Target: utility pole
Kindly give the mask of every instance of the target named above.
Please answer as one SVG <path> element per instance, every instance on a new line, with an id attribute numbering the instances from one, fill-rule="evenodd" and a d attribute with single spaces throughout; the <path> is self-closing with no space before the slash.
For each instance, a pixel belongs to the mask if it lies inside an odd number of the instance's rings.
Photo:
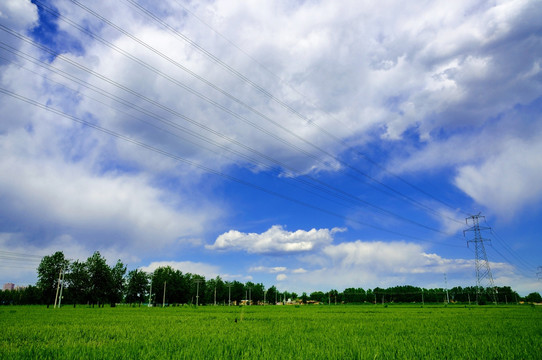
<path id="1" fill-rule="evenodd" d="M 248 288 L 248 294 L 249 292 L 248 299 L 248 305 L 251 305 L 251 291 L 252 287 L 248 286 L 250 287 L 246 287 Z"/>
<path id="2" fill-rule="evenodd" d="M 65 275 L 65 271 L 63 267 L 62 272 L 62 279 L 61 283 L 59 299 L 58 305 L 59 309 L 61 307 L 62 295 L 64 284 Z"/>
<path id="3" fill-rule="evenodd" d="M 490 230 L 490 227 L 481 227 L 479 224 L 479 218 L 486 218 L 478 214 L 466 218 L 466 224 L 469 225 L 469 219 L 472 224 L 471 227 L 463 231 L 464 235 L 468 231 L 474 232 L 474 239 L 466 241 L 469 247 L 469 243 L 473 243 L 475 252 L 475 262 L 477 297 L 477 304 L 479 301 L 479 297 L 484 284 L 488 283 L 491 291 L 491 296 L 495 304 L 497 304 L 496 291 L 493 279 L 484 245 L 484 241 L 490 241 L 487 239 L 483 239 L 481 233 L 482 230 Z"/>
<path id="4" fill-rule="evenodd" d="M 163 296 L 163 308 L 165 307 L 165 303 L 166 287 L 166 281 L 164 281 L 164 285 Z"/>
<path id="5" fill-rule="evenodd" d="M 55 308 L 57 307 L 57 303 L 58 299 L 59 291 L 60 284 L 62 272 L 62 267 L 59 272 L 59 277 L 57 282 L 57 286 L 55 298 L 54 307 Z"/>
<path id="6" fill-rule="evenodd" d="M 231 288 L 233 285 L 234 284 L 228 283 L 227 286 L 229 290 L 229 294 L 228 301 L 229 299 L 228 306 L 231 306 Z"/>
<path id="7" fill-rule="evenodd" d="M 537 274 L 538 280 L 542 280 L 542 266 L 538 266 L 537 271 L 538 269 Z"/>
<path id="8" fill-rule="evenodd" d="M 194 279 L 194 283 L 195 282 L 197 286 L 196 303 L 196 307 L 200 306 L 199 305 L 199 285 L 202 281 L 203 283 L 203 279 Z"/>
<path id="9" fill-rule="evenodd" d="M 214 294 L 214 306 L 216 306 L 216 285 L 215 283 Z"/>
<path id="10" fill-rule="evenodd" d="M 150 287 L 149 296 L 149 300 L 148 307 L 151 307 L 152 305 L 152 279 L 151 277 Z"/>
<path id="11" fill-rule="evenodd" d="M 444 274 L 445 286 L 446 294 L 446 298 L 448 305 L 449 303 L 449 296 L 447 284 L 447 276 L 445 272 Z"/>

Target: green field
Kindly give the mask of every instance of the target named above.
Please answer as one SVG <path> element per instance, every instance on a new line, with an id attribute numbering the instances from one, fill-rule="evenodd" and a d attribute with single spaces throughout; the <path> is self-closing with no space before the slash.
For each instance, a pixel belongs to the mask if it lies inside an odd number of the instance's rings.
<path id="1" fill-rule="evenodd" d="M 392 305 L 385 307 L 378 305 L 315 305 L 311 306 L 223 306 L 152 308 L 143 307 L 89 308 L 85 306 L 54 309 L 41 306 L 0 306 L 0 359 L 253 359 L 392 359 L 397 358 L 420 359 L 542 359 L 542 308 L 531 306 L 438 306 Z"/>

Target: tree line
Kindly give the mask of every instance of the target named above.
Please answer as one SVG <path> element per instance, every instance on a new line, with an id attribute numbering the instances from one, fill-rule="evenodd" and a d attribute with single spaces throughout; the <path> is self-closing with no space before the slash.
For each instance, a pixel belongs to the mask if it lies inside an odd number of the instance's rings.
<path id="1" fill-rule="evenodd" d="M 0 304 L 41 304 L 52 305 L 57 301 L 63 304 L 84 304 L 102 306 L 107 303 L 113 306 L 120 303 L 165 305 L 188 304 L 208 305 L 213 304 L 238 304 L 242 303 L 259 304 L 263 303 L 272 304 L 294 301 L 304 303 L 325 303 L 329 304 L 346 303 L 356 304 L 371 303 L 423 303 L 470 302 L 482 304 L 493 301 L 495 290 L 498 303 L 512 303 L 521 301 L 534 302 L 542 302 L 540 293 L 532 293 L 523 298 L 508 286 L 479 290 L 475 287 L 464 287 L 425 289 L 408 285 L 374 289 L 348 288 L 341 292 L 334 290 L 298 294 L 286 291 L 279 292 L 274 285 L 266 289 L 262 283 L 231 281 L 224 281 L 219 277 L 208 279 L 201 275 L 182 272 L 169 266 L 160 267 L 151 273 L 136 269 L 128 272 L 125 264 L 119 259 L 114 266 L 108 266 L 106 259 L 97 251 L 85 261 L 70 261 L 59 251 L 52 255 L 44 257 L 38 267 L 38 280 L 36 285 L 13 291 L 1 291 L 0 296 Z"/>

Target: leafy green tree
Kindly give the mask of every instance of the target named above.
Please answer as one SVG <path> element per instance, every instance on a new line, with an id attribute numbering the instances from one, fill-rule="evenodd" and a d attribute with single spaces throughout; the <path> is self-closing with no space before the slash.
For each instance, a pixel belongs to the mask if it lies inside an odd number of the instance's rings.
<path id="1" fill-rule="evenodd" d="M 37 286 L 41 292 L 42 300 L 44 303 L 53 304 L 55 299 L 59 276 L 62 269 L 66 270 L 68 268 L 69 262 L 65 257 L 62 251 L 57 251 L 52 255 L 43 257 L 38 267 L 38 279 Z"/>
<path id="2" fill-rule="evenodd" d="M 257 304 L 262 302 L 264 301 L 264 297 L 265 287 L 262 283 L 258 283 L 253 285 L 251 297 L 253 304 Z"/>
<path id="3" fill-rule="evenodd" d="M 240 282 L 235 280 L 235 281 L 231 282 L 231 300 L 232 302 L 236 301 L 238 305 L 245 297 L 245 288 L 244 284 Z"/>
<path id="4" fill-rule="evenodd" d="M 305 304 L 306 304 L 309 298 L 306 292 L 303 292 L 301 296 L 302 303 Z"/>
<path id="5" fill-rule="evenodd" d="M 496 288 L 497 292 L 497 299 L 499 303 L 503 303 L 514 302 L 519 298 L 519 295 L 508 286 L 503 286 L 505 287 L 498 287 Z"/>
<path id="6" fill-rule="evenodd" d="M 227 303 L 228 299 L 228 288 L 226 287 L 226 283 L 218 276 L 214 279 L 214 283 L 216 288 L 216 297 L 217 303 Z M 213 298 L 213 302 L 214 304 L 214 300 Z"/>
<path id="7" fill-rule="evenodd" d="M 256 304 L 260 302 L 263 302 L 264 298 L 264 294 L 265 288 L 263 284 L 261 283 L 255 284 L 252 282 L 247 282 L 245 285 L 245 294 L 243 298 L 247 300 L 251 300 L 252 304 Z"/>
<path id="8" fill-rule="evenodd" d="M 278 292 L 275 286 L 273 284 L 267 291 L 266 299 L 268 303 L 273 304 L 274 304 L 279 301 L 278 296 Z"/>
<path id="9" fill-rule="evenodd" d="M 326 294 L 325 294 L 321 291 L 315 291 L 310 294 L 310 300 L 320 302 L 326 302 L 327 298 Z"/>
<path id="10" fill-rule="evenodd" d="M 122 302 L 125 288 L 125 276 L 127 268 L 119 259 L 115 265 L 115 266 L 111 268 L 110 274 L 110 286 L 109 290 L 108 299 L 111 304 L 114 304 Z"/>
<path id="11" fill-rule="evenodd" d="M 163 266 L 165 267 L 160 267 L 155 270 L 151 277 L 153 295 L 152 296 L 152 302 L 158 304 L 162 304 L 164 300 L 164 289 L 165 291 L 165 303 L 185 303 L 189 302 L 189 291 L 188 280 L 190 274 L 183 275 L 181 271 L 174 269 L 170 266 Z"/>
<path id="12" fill-rule="evenodd" d="M 542 296 L 537 292 L 533 292 L 529 294 L 523 300 L 527 302 L 538 303 L 542 302 Z"/>
<path id="13" fill-rule="evenodd" d="M 139 269 L 136 269 L 129 272 L 127 276 L 126 295 L 125 299 L 127 303 L 142 303 L 146 301 L 148 292 L 149 280 L 149 275 L 145 272 Z"/>
<path id="14" fill-rule="evenodd" d="M 91 303 L 103 304 L 109 300 L 110 289 L 109 288 L 112 283 L 112 278 L 111 269 L 107 264 L 105 260 L 97 250 L 92 256 L 87 259 L 86 264 L 88 271 L 90 284 L 89 289 L 89 298 Z"/>
<path id="15" fill-rule="evenodd" d="M 340 303 L 339 294 L 340 293 L 336 290 L 330 290 L 327 295 L 328 295 L 328 302 L 335 303 Z"/>
<path id="16" fill-rule="evenodd" d="M 214 304 L 216 299 L 217 304 L 219 303 L 223 303 L 227 302 L 227 288 L 221 278 L 218 276 L 214 279 L 210 279 L 206 281 L 206 287 L 207 291 L 206 291 L 204 300 L 205 304 Z"/>
<path id="17" fill-rule="evenodd" d="M 40 293 L 39 289 L 35 286 L 30 285 L 23 289 L 15 290 L 15 293 L 17 293 L 17 304 L 24 305 L 38 304 L 40 301 Z"/>
<path id="18" fill-rule="evenodd" d="M 67 290 L 66 288 L 69 299 L 75 304 L 78 303 L 85 303 L 89 300 L 90 282 L 87 266 L 85 262 L 76 261 L 71 263 L 69 269 L 71 270 L 66 274 Z"/>
<path id="19" fill-rule="evenodd" d="M 349 303 L 363 303 L 366 299 L 366 295 L 365 291 L 361 288 L 348 288 L 344 290 L 343 294 L 343 298 L 344 302 Z"/>
<path id="20" fill-rule="evenodd" d="M 366 292 L 365 301 L 372 303 L 376 303 L 376 295 L 375 295 L 373 290 L 371 289 L 367 289 Z"/>

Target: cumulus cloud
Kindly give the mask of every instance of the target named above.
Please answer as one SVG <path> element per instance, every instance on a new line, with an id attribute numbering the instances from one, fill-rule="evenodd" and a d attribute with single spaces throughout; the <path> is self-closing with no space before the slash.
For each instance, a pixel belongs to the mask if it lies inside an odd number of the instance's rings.
<path id="1" fill-rule="evenodd" d="M 389 242 L 375 241 L 356 241 L 325 246 L 320 252 L 310 257 L 301 257 L 300 260 L 306 264 L 309 269 L 301 271 L 292 271 L 285 277 L 281 277 L 281 288 L 299 291 L 313 291 L 310 289 L 342 289 L 350 287 L 358 287 L 369 288 L 393 286 L 407 284 L 421 286 L 444 287 L 442 274 L 446 273 L 450 286 L 463 286 L 474 283 L 474 259 L 470 258 L 466 259 L 445 257 L 425 250 L 421 245 L 402 241 Z M 521 278 L 512 266 L 505 263 L 491 262 L 491 268 L 495 278 L 503 281 L 508 277 L 517 279 Z"/>
<path id="2" fill-rule="evenodd" d="M 38 17 L 37 7 L 28 0 L 4 0 L 0 5 L 0 22 L 4 25 L 17 30 L 26 30 L 37 24 Z"/>
<path id="3" fill-rule="evenodd" d="M 530 104 L 507 112 L 481 128 L 479 132 L 463 132 L 442 140 L 430 140 L 423 146 L 406 155 L 402 154 L 393 160 L 393 168 L 399 173 L 425 171 L 432 169 L 451 168 L 456 169 L 453 179 L 455 186 L 476 201 L 478 205 L 486 208 L 490 213 L 505 217 L 509 217 L 534 204 L 537 204 L 542 197 L 542 170 L 539 158 L 542 140 L 542 130 L 539 113 L 540 99 Z M 445 228 L 450 228 L 448 223 Z"/>
<path id="4" fill-rule="evenodd" d="M 542 153 L 542 142 L 538 140 L 531 143 L 517 140 L 510 140 L 503 151 L 477 165 L 467 165 L 460 167 L 455 180 L 456 185 L 480 204 L 500 215 L 509 217 L 514 215 L 525 206 L 539 203 L 542 198 L 542 161 L 539 160 Z"/>
<path id="5" fill-rule="evenodd" d="M 100 247 L 110 243 L 112 235 L 116 233 L 114 246 L 118 248 L 147 249 L 152 246 L 156 250 L 175 243 L 181 238 L 198 236 L 203 230 L 201 226 L 213 212 L 194 212 L 178 206 L 178 200 L 164 201 L 165 195 L 163 191 L 152 186 L 151 181 L 147 177 L 122 174 L 96 174 L 80 164 L 69 164 L 48 159 L 41 159 L 34 161 L 19 161 L 19 157 L 6 156 L 0 159 L 0 171 L 10 176 L 0 176 L 0 194 L 4 200 L 5 208 L 1 211 L 4 217 L 29 227 L 24 230 L 31 232 L 38 231 L 40 227 L 54 226 L 66 229 L 67 232 L 74 231 L 73 236 L 95 234 L 93 246 Z M 35 234 L 28 234 L 36 237 L 36 241 L 43 241 Z M 154 238 L 152 244 L 147 241 Z"/>
<path id="6" fill-rule="evenodd" d="M 206 245 L 206 249 L 217 250 L 228 250 L 245 251 L 249 253 L 268 254 L 299 253 L 312 251 L 322 246 L 329 244 L 333 241 L 333 234 L 346 230 L 338 228 L 328 229 L 312 229 L 308 231 L 303 230 L 299 230 L 292 232 L 285 230 L 281 225 L 275 225 L 261 234 L 255 233 L 243 233 L 235 230 L 231 230 L 219 236 L 212 245 Z"/>
<path id="7" fill-rule="evenodd" d="M 286 267 L 280 266 L 273 267 L 257 266 L 258 267 L 253 267 L 249 268 L 248 272 L 256 272 L 273 273 L 284 272 L 288 269 Z"/>

